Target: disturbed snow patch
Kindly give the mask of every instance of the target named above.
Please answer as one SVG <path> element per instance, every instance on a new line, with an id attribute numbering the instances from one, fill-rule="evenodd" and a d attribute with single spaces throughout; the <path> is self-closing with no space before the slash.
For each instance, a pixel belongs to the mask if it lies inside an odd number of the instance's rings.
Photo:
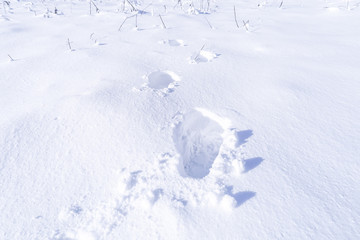
<path id="1" fill-rule="evenodd" d="M 214 59 L 218 57 L 221 54 L 216 54 L 216 53 L 209 51 L 201 50 L 198 52 L 193 54 L 189 61 L 192 64 L 203 63 L 210 62 Z"/>
<path id="2" fill-rule="evenodd" d="M 112 195 L 107 202 L 86 209 L 76 203 L 68 207 L 64 213 L 60 213 L 62 224 L 61 228 L 56 231 L 51 239 L 115 239 L 123 230 L 126 226 L 125 222 L 131 221 L 133 216 L 142 217 L 144 226 L 157 226 L 149 229 L 149 233 L 162 231 L 170 226 L 170 233 L 176 232 L 183 221 L 189 208 L 199 208 L 201 212 L 210 208 L 223 212 L 230 212 L 255 196 L 255 192 L 234 190 L 232 183 L 238 173 L 253 169 L 258 163 L 249 162 L 249 167 L 241 155 L 242 146 L 252 134 L 252 130 L 238 131 L 233 128 L 230 120 L 204 109 L 197 108 L 184 114 L 176 114 L 173 118 L 173 138 L 175 149 L 159 154 L 152 161 L 139 168 L 131 169 L 124 168 L 117 171 L 119 178 Z"/>
<path id="3" fill-rule="evenodd" d="M 183 40 L 179 39 L 171 39 L 167 40 L 164 40 L 159 43 L 165 44 L 169 44 L 167 45 L 175 47 L 178 46 L 185 46 L 185 44 Z"/>

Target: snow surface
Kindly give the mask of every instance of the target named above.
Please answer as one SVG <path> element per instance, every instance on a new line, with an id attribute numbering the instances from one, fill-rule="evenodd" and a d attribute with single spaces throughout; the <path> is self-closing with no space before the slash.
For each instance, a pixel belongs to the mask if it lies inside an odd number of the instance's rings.
<path id="1" fill-rule="evenodd" d="M 69 1 L 12 0 L 1 3 L 0 11 L 0 239 L 241 239 L 360 239 L 360 64 L 360 2 L 353 0 L 306 0 L 180 1 L 161 0 L 117 1 L 111 0 L 93 1 L 89 14 L 89 1 L 73 0 Z M 234 19 L 234 5 L 238 26 Z"/>

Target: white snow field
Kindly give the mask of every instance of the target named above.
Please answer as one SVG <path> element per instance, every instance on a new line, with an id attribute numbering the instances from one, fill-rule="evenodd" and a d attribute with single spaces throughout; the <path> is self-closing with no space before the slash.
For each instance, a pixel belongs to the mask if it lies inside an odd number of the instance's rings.
<path id="1" fill-rule="evenodd" d="M 360 0 L 180 0 L 102 0 L 83 1 L 79 0 L 3 0 L 0 8 L 0 240 L 50 239 L 55 240 L 138 239 L 360 239 Z"/>

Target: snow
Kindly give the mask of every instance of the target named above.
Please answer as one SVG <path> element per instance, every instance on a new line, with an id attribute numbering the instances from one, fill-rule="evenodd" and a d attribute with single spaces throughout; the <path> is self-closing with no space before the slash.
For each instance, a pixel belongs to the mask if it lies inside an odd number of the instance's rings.
<path id="1" fill-rule="evenodd" d="M 134 1 L 130 1 L 138 11 L 132 11 L 128 2 L 110 0 L 93 1 L 91 15 L 88 1 L 65 1 L 12 0 L 0 4 L 0 239 L 60 239 L 64 240 L 121 239 L 359 239 L 360 206 L 360 164 L 360 84 L 359 80 L 360 34 L 358 28 L 360 5 L 357 1 L 326 0 L 192 1 Z M 234 4 L 238 23 L 239 29 L 234 21 Z"/>

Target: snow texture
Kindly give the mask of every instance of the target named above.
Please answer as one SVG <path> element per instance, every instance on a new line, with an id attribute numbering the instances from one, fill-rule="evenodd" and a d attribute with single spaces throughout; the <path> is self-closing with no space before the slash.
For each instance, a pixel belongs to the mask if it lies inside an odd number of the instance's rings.
<path id="1" fill-rule="evenodd" d="M 356 1 L 325 0 L 192 1 L 154 0 L 104 1 L 6 0 L 0 6 L 0 240 L 27 239 L 80 240 L 155 239 L 360 239 L 360 163 L 360 71 L 359 67 L 360 49 L 360 4 Z"/>

